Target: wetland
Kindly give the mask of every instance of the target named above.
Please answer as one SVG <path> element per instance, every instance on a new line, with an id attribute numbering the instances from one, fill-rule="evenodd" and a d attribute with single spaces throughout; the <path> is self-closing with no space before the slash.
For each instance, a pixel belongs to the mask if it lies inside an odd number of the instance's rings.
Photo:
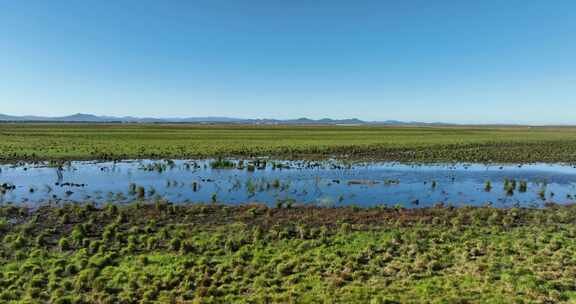
<path id="1" fill-rule="evenodd" d="M 573 303 L 576 299 L 576 167 L 576 128 L 484 127 L 379 127 L 138 125 L 90 124 L 0 124 L 0 303 L 436 303 Z"/>
<path id="2" fill-rule="evenodd" d="M 11 164 L 0 165 L 0 202 L 31 206 L 38 206 L 71 202 L 93 202 L 99 206 L 109 202 L 123 204 L 138 200 L 167 200 L 174 203 L 219 203 L 236 205 L 251 202 L 262 203 L 272 207 L 278 204 L 298 204 L 331 207 L 353 205 L 361 207 L 387 206 L 418 207 L 429 207 L 439 204 L 458 206 L 531 207 L 540 207 L 549 202 L 570 204 L 576 201 L 576 167 L 563 164 L 468 164 L 464 163 L 444 164 L 409 164 L 393 162 L 346 162 L 334 160 L 316 161 L 301 161 L 212 159 L 208 160 L 139 160 L 106 162 L 100 161 L 74 161 L 57 164 L 46 162 Z"/>

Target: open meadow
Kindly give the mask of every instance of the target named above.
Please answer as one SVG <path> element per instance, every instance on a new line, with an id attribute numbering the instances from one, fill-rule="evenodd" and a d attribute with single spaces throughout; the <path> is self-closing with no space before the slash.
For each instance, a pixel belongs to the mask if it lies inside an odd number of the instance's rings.
<path id="1" fill-rule="evenodd" d="M 576 210 L 573 205 L 576 195 L 576 127 L 395 127 L 373 126 L 279 126 L 152 124 L 7 124 L 0 124 L 0 303 L 555 303 L 576 301 Z"/>
<path id="2" fill-rule="evenodd" d="M 370 159 L 395 161 L 434 162 L 576 162 L 576 127 L 405 127 L 379 126 L 277 126 L 157 124 L 0 124 L 0 161 L 42 160 L 145 159 L 203 158 L 221 156 L 236 157 L 319 158 L 337 157 L 351 159 Z"/>

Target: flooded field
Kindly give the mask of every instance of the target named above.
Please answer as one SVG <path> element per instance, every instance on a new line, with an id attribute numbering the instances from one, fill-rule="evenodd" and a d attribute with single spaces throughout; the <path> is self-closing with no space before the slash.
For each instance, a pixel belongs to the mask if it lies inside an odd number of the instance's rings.
<path id="1" fill-rule="evenodd" d="M 163 199 L 177 203 L 194 202 L 236 204 L 258 202 L 273 206 L 299 204 L 310 204 L 327 207 L 348 205 L 369 206 L 381 205 L 411 207 L 427 207 L 442 203 L 456 206 L 488 204 L 497 207 L 527 206 L 539 207 L 550 201 L 563 204 L 576 202 L 576 167 L 558 164 L 507 165 L 459 164 L 412 165 L 386 162 L 345 164 L 335 161 L 305 161 L 171 160 L 165 161 L 139 160 L 116 162 L 70 162 L 63 165 L 51 165 L 47 163 L 0 165 L 0 202 L 33 206 L 66 202 L 125 203 L 140 199 L 144 200 Z"/>

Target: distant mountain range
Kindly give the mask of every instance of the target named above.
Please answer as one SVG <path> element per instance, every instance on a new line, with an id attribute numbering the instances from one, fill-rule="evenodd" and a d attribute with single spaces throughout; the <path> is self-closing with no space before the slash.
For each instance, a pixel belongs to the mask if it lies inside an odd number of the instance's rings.
<path id="1" fill-rule="evenodd" d="M 99 116 L 91 114 L 85 114 L 79 113 L 73 115 L 57 117 L 28 116 L 15 116 L 0 114 L 0 122 L 52 122 L 75 123 L 185 123 L 208 124 L 244 124 L 267 125 L 368 125 L 372 124 L 397 125 L 449 125 L 444 123 L 436 123 L 406 122 L 393 120 L 379 121 L 365 121 L 353 118 L 351 119 L 331 119 L 327 118 L 315 120 L 307 118 L 289 119 L 285 120 L 277 119 L 247 119 L 224 117 L 201 117 L 179 118 L 157 118 L 135 117 L 127 116 L 123 117 L 105 116 Z"/>

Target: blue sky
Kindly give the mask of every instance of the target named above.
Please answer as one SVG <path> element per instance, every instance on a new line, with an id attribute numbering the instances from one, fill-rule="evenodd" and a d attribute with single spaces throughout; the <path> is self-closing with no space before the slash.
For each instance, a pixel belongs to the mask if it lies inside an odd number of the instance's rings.
<path id="1" fill-rule="evenodd" d="M 61 115 L 79 112 L 106 115 L 126 115 L 164 117 L 200 116 L 229 116 L 250 118 L 355 117 L 370 120 L 388 119 L 474 123 L 510 122 L 525 123 L 576 123 L 576 1 L 485 0 L 327 1 L 252 1 L 248 0 L 164 1 L 153 0 L 87 1 L 0 0 L 0 113 L 12 114 Z"/>

